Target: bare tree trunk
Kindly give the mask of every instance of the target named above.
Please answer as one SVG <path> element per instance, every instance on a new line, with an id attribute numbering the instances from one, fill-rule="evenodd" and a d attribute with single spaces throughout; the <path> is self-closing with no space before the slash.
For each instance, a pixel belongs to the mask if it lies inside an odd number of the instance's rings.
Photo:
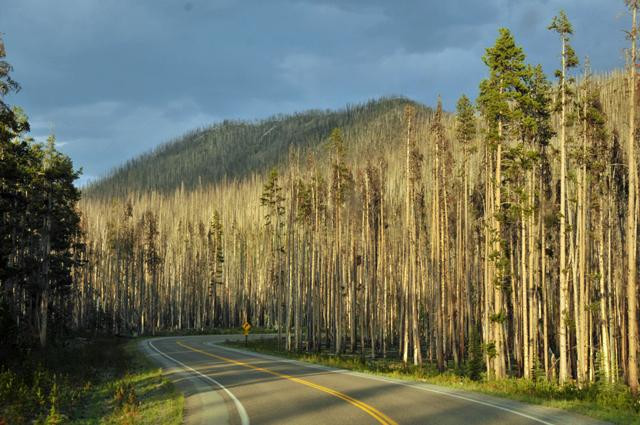
<path id="1" fill-rule="evenodd" d="M 560 384 L 566 383 L 569 377 L 568 370 L 568 341 L 566 320 L 569 314 L 567 273 L 566 256 L 566 184 L 566 150 L 565 146 L 566 134 L 566 42 L 563 36 L 562 43 L 562 67 L 561 96 L 560 151 L 561 156 L 560 173 L 560 210 L 559 214 L 560 228 L 560 238 L 559 269 L 560 285 L 559 308 L 560 315 L 558 323 L 559 331 L 559 380 Z"/>
<path id="2" fill-rule="evenodd" d="M 493 323 L 496 354 L 494 361 L 494 368 L 495 378 L 500 379 L 506 377 L 505 364 L 506 360 L 503 318 L 507 316 L 504 313 L 502 286 L 497 283 L 494 287 L 494 313 L 495 315 Z M 499 131 L 499 141 L 497 147 L 496 158 L 495 181 L 494 185 L 495 195 L 494 201 L 495 209 L 494 213 L 499 214 L 501 210 L 501 186 L 502 150 L 502 139 L 503 135 L 502 122 L 498 123 Z M 494 252 L 502 252 L 501 241 L 501 224 L 499 219 L 494 216 L 493 220 L 495 236 Z"/>
<path id="3" fill-rule="evenodd" d="M 638 341 L 637 306 L 637 232 L 637 165 L 635 151 L 635 138 L 636 120 L 635 116 L 636 100 L 635 92 L 636 88 L 636 46 L 637 28 L 636 23 L 637 5 L 634 1 L 632 9 L 631 45 L 629 71 L 629 92 L 628 155 L 628 178 L 629 182 L 626 229 L 627 247 L 627 311 L 628 333 L 628 382 L 633 396 L 638 396 L 638 363 L 637 359 Z"/>
<path id="4" fill-rule="evenodd" d="M 49 302 L 49 276 L 50 264 L 51 242 L 51 212 L 52 202 L 49 194 L 47 198 L 47 213 L 44 220 L 42 240 L 42 260 L 41 287 L 39 321 L 39 340 L 41 348 L 45 348 L 47 344 L 48 316 Z"/>

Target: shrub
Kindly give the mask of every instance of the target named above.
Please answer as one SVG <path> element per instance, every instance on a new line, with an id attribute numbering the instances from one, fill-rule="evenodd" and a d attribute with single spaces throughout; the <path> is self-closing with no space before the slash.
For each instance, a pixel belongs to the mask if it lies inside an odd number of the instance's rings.
<path id="1" fill-rule="evenodd" d="M 469 338 L 467 362 L 466 367 L 466 376 L 472 380 L 477 381 L 481 379 L 484 368 L 482 344 L 480 336 L 477 331 L 478 330 L 473 329 Z"/>
<path id="2" fill-rule="evenodd" d="M 114 391 L 114 402 L 118 408 L 128 409 L 128 410 L 137 408 L 138 402 L 134 384 L 126 376 L 124 379 L 118 382 Z"/>

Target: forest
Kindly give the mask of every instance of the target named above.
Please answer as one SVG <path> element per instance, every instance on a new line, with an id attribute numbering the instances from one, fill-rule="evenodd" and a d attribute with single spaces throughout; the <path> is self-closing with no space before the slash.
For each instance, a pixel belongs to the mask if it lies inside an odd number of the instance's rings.
<path id="1" fill-rule="evenodd" d="M 629 26 L 626 68 L 605 74 L 593 74 L 586 53 L 572 49 L 573 28 L 563 11 L 548 26 L 557 36 L 558 70 L 549 78 L 539 65 L 531 64 L 509 29 L 502 28 L 482 59 L 487 68 L 475 101 L 462 94 L 455 111 L 445 112 L 439 99 L 433 109 L 404 98 L 387 98 L 335 112 L 314 111 L 253 122 L 225 122 L 191 133 L 125 165 L 79 192 L 72 185 L 77 175 L 68 159 L 55 150 L 53 138 L 45 148 L 28 140 L 25 114 L 1 103 L 2 189 L 0 288 L 4 340 L 0 344 L 27 344 L 25 335 L 35 335 L 42 346 L 76 330 L 136 336 L 240 326 L 245 321 L 277 331 L 278 344 L 289 351 L 356 353 L 368 358 L 395 357 L 410 365 L 434 364 L 441 371 L 475 363 L 489 380 L 516 377 L 585 387 L 595 382 L 622 383 L 638 396 L 638 140 L 637 12 L 640 2 L 627 0 L 632 20 Z M 9 65 L 0 63 L 1 94 L 18 87 L 8 76 Z"/>
<path id="2" fill-rule="evenodd" d="M 57 150 L 55 136 L 51 135 L 45 145 L 37 143 L 28 135 L 30 128 L 26 113 L 20 107 L 11 107 L 4 102 L 4 96 L 21 88 L 11 77 L 12 66 L 2 59 L 6 56 L 4 45 L 0 38 L 0 139 L 0 359 L 2 365 L 15 346 L 29 346 L 36 338 L 39 346 L 45 347 L 51 333 L 62 334 L 71 317 L 71 308 L 67 300 L 73 291 L 72 270 L 80 264 L 77 255 L 81 244 L 80 215 L 77 204 L 80 198 L 80 190 L 73 185 L 79 174 L 68 157 Z"/>

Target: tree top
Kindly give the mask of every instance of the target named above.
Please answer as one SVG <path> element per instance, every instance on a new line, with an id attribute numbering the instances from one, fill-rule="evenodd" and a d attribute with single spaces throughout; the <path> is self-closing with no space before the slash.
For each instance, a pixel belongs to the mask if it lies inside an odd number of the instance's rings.
<path id="1" fill-rule="evenodd" d="M 517 45 L 513 36 L 509 29 L 505 28 L 500 28 L 498 37 L 493 47 L 487 48 L 482 60 L 491 70 L 492 76 L 499 77 L 503 74 L 521 71 L 524 67 L 524 62 L 525 56 L 522 48 Z"/>
<path id="2" fill-rule="evenodd" d="M 551 23 L 548 28 L 549 30 L 553 30 L 557 32 L 562 35 L 569 35 L 573 34 L 573 28 L 564 10 L 561 10 L 558 15 L 554 16 Z M 632 0 L 637 1 L 639 0 Z"/>
<path id="3" fill-rule="evenodd" d="M 640 0 L 625 0 L 625 3 L 630 10 L 636 9 L 640 8 Z"/>

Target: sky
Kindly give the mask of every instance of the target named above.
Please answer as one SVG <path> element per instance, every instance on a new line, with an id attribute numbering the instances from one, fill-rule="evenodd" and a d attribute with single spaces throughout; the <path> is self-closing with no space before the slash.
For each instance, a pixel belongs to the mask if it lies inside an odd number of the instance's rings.
<path id="1" fill-rule="evenodd" d="M 475 98 L 479 82 L 488 74 L 481 58 L 486 48 L 492 46 L 500 27 L 510 28 L 532 64 L 541 64 L 550 76 L 558 66 L 560 42 L 557 35 L 546 29 L 552 17 L 564 8 L 574 26 L 573 46 L 581 58 L 589 56 L 593 71 L 605 72 L 624 65 L 625 31 L 631 24 L 622 0 L 171 0 L 0 0 L 0 30 L 6 45 L 7 59 L 14 67 L 13 77 L 23 89 L 7 98 L 7 103 L 22 106 L 30 118 L 33 138 L 40 142 L 54 132 L 60 149 L 84 170 L 79 185 L 100 177 L 127 160 L 192 130 L 226 119 L 252 120 L 310 109 L 334 109 L 388 95 L 402 95 L 432 106 L 441 94 L 446 109 L 454 110 L 456 99 L 463 93 Z"/>

